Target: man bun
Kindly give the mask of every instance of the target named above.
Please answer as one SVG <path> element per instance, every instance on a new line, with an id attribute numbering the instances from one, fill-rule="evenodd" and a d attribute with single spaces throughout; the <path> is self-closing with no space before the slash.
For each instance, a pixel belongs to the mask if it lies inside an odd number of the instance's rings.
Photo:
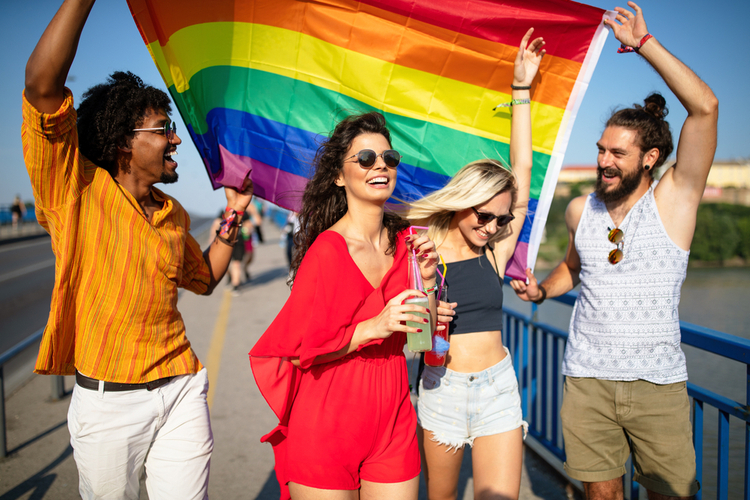
<path id="1" fill-rule="evenodd" d="M 654 93 L 645 98 L 643 109 L 648 113 L 658 119 L 664 120 L 669 112 L 666 106 L 666 101 L 660 93 Z"/>

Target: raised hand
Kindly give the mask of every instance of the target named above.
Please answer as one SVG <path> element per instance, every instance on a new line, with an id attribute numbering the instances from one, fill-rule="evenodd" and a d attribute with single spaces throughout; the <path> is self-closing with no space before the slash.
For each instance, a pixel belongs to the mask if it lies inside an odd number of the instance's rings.
<path id="1" fill-rule="evenodd" d="M 535 301 L 542 298 L 542 294 L 538 287 L 538 283 L 536 278 L 529 268 L 527 268 L 526 273 L 528 280 L 528 284 L 521 280 L 515 279 L 510 282 L 510 285 L 513 289 L 519 298 L 525 301 Z"/>
<path id="2" fill-rule="evenodd" d="M 252 199 L 254 186 L 249 173 L 243 182 L 242 189 L 239 191 L 232 187 L 225 187 L 225 195 L 227 199 L 227 206 L 235 210 L 244 212 Z"/>
<path id="3" fill-rule="evenodd" d="M 530 28 L 524 36 L 519 47 L 514 63 L 514 75 L 513 84 L 519 86 L 526 86 L 530 85 L 537 73 L 542 59 L 546 52 L 542 47 L 546 44 L 541 36 L 528 43 L 535 28 Z"/>
<path id="4" fill-rule="evenodd" d="M 635 10 L 635 14 L 626 9 L 619 7 L 614 9 L 617 13 L 616 20 L 622 24 L 618 24 L 607 19 L 603 23 L 611 28 L 617 40 L 623 44 L 636 49 L 639 45 L 641 40 L 648 32 L 641 8 L 635 2 L 627 1 L 628 6 Z"/>

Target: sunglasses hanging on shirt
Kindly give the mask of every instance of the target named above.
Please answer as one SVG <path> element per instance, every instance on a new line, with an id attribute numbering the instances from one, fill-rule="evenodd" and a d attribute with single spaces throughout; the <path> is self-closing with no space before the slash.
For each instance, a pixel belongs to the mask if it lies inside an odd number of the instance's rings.
<path id="1" fill-rule="evenodd" d="M 618 246 L 610 251 L 608 255 L 608 260 L 610 264 L 614 265 L 618 263 L 623 259 L 624 237 L 624 232 L 618 228 L 614 228 L 609 231 L 608 236 L 608 240 L 614 244 Z"/>

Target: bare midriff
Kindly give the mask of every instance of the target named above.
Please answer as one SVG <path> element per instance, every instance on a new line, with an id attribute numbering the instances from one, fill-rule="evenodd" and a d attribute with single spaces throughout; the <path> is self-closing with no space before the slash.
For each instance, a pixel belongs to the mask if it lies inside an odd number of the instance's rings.
<path id="1" fill-rule="evenodd" d="M 463 373 L 470 373 L 479 372 L 494 366 L 505 358 L 507 354 L 502 345 L 501 331 L 488 331 L 484 332 L 475 332 L 450 336 L 450 347 L 446 361 L 446 368 Z"/>

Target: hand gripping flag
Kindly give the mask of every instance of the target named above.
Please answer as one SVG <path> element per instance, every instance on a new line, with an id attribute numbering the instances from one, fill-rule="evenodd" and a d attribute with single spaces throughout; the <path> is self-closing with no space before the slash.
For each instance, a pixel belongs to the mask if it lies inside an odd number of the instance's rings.
<path id="1" fill-rule="evenodd" d="M 394 197 L 410 201 L 441 187 L 466 163 L 483 157 L 509 159 L 510 109 L 493 107 L 510 99 L 513 63 L 521 39 L 529 27 L 535 27 L 534 36 L 544 36 L 547 52 L 531 92 L 534 158 L 529 213 L 507 275 L 522 278 L 526 267 L 533 267 L 570 131 L 607 35 L 602 10 L 567 0 L 241 0 L 128 0 L 134 19 L 192 137 L 215 189 L 223 185 L 239 187 L 249 171 L 258 196 L 292 210 L 298 207 L 317 147 L 345 115 L 377 110 L 384 114 L 391 130 L 393 145 L 403 156 Z"/>

